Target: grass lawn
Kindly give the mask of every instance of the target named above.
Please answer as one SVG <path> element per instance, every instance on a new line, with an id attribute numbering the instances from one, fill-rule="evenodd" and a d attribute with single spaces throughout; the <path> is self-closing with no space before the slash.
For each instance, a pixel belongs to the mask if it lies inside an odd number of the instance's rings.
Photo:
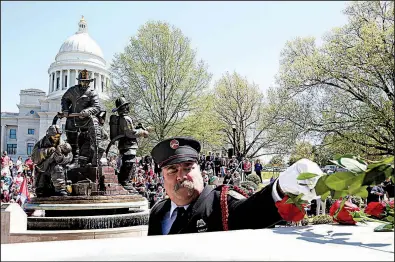
<path id="1" fill-rule="evenodd" d="M 273 175 L 275 179 L 276 178 L 279 176 L 279 172 L 261 172 L 261 178 L 264 179 L 270 179 Z"/>

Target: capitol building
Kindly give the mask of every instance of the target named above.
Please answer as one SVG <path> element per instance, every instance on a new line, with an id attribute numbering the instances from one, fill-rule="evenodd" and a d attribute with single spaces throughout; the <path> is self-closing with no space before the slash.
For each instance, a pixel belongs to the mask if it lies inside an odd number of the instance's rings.
<path id="1" fill-rule="evenodd" d="M 67 39 L 61 46 L 57 54 L 53 63 L 49 65 L 48 72 L 48 84 L 47 93 L 39 89 L 29 89 L 21 90 L 20 95 L 20 101 L 17 105 L 19 109 L 19 113 L 1 112 L 1 152 L 6 151 L 15 162 L 19 155 L 25 159 L 30 154 L 36 142 L 44 136 L 48 127 L 52 124 L 53 119 L 56 114 L 61 111 L 61 97 L 69 87 L 76 85 L 79 72 L 84 69 L 88 70 L 94 80 L 91 84 L 96 90 L 101 100 L 108 98 L 106 91 L 110 84 L 109 72 L 101 48 L 91 37 L 88 33 L 88 26 L 86 21 L 83 16 L 78 24 L 78 31 Z M 57 123 L 64 129 L 65 119 L 63 119 Z"/>

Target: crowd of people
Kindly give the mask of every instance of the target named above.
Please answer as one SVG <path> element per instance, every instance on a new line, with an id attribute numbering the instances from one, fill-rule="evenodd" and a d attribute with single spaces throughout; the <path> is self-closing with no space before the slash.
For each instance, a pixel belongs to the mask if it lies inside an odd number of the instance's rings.
<path id="1" fill-rule="evenodd" d="M 1 158 L 1 201 L 3 203 L 17 203 L 22 204 L 21 197 L 21 185 L 25 182 L 27 186 L 29 195 L 28 197 L 34 196 L 33 183 L 34 185 L 34 171 L 33 173 L 34 165 L 30 155 L 27 159 L 23 160 L 22 157 L 18 157 L 17 161 L 15 162 L 8 156 L 6 151 L 4 151 Z"/>
<path id="2" fill-rule="evenodd" d="M 209 153 L 208 155 L 200 154 L 198 162 L 203 177 L 204 185 L 209 185 L 218 186 L 222 184 L 226 184 L 240 187 L 240 183 L 249 175 L 254 171 L 261 180 L 261 172 L 263 168 L 259 160 L 251 161 L 247 158 L 241 159 L 234 156 L 230 158 L 217 154 Z M 16 202 L 22 204 L 19 200 L 20 191 L 22 182 L 26 179 L 28 189 L 30 198 L 34 196 L 34 165 L 30 155 L 25 161 L 20 156 L 15 163 L 4 150 L 1 160 L 1 202 L 6 203 L 11 203 Z M 160 167 L 153 160 L 151 156 L 148 155 L 143 157 L 137 157 L 135 161 L 135 168 L 131 177 L 131 182 L 138 193 L 147 198 L 151 207 L 157 202 L 167 197 L 163 184 L 163 178 Z M 389 178 L 383 184 L 372 187 L 367 187 L 368 193 L 367 199 L 363 199 L 362 203 L 366 205 L 370 202 L 374 201 L 378 202 L 394 198 L 394 185 Z M 319 209 L 329 209 L 330 205 L 330 199 L 324 203 L 318 199 L 313 201 L 307 208 L 308 215 L 316 215 L 323 212 Z M 119 172 L 121 165 L 121 158 L 114 156 L 109 158 L 108 165 L 112 166 L 116 172 Z M 252 195 L 257 189 L 250 187 L 248 189 L 248 195 Z"/>

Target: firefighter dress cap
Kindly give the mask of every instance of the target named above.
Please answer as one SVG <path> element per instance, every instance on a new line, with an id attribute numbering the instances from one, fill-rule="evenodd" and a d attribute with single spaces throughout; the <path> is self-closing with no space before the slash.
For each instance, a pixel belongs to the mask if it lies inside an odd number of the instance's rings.
<path id="1" fill-rule="evenodd" d="M 191 161 L 198 161 L 199 153 L 201 148 L 200 143 L 196 140 L 192 138 L 186 137 L 173 137 L 160 142 L 151 150 L 151 155 L 154 160 L 158 164 L 160 168 L 173 164 Z"/>
<path id="2" fill-rule="evenodd" d="M 79 81 L 87 81 L 91 82 L 95 80 L 90 78 L 89 77 L 89 72 L 85 69 L 81 71 L 80 72 L 77 79 Z"/>

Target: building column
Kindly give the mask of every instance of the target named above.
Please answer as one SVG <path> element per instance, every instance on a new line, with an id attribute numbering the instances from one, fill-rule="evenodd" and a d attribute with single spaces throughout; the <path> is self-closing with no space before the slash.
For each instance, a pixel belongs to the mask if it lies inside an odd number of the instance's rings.
<path id="1" fill-rule="evenodd" d="M 97 92 L 98 88 L 98 82 L 95 72 L 92 72 L 92 75 L 94 80 L 93 84 L 94 82 L 94 88 Z"/>
<path id="2" fill-rule="evenodd" d="M 6 147 L 4 143 L 5 143 L 5 132 L 6 128 L 5 130 L 6 125 L 2 125 L 1 128 L 1 153 L 6 150 Z"/>
<path id="3" fill-rule="evenodd" d="M 60 70 L 60 74 L 59 89 L 62 90 L 63 90 L 63 70 Z"/>
<path id="4" fill-rule="evenodd" d="M 76 69 L 75 72 L 76 70 L 76 76 L 74 82 L 75 80 L 74 85 L 76 85 L 78 84 L 78 80 L 77 79 L 79 74 L 79 70 Z"/>
<path id="5" fill-rule="evenodd" d="M 52 90 L 55 91 L 56 89 L 56 71 L 54 71 L 53 74 L 54 74 L 53 77 L 53 86 Z"/>
<path id="6" fill-rule="evenodd" d="M 50 94 L 51 90 L 51 78 L 52 74 L 49 74 L 49 83 L 48 96 Z"/>
<path id="7" fill-rule="evenodd" d="M 67 88 L 70 88 L 71 82 L 71 71 L 72 70 L 68 69 L 67 74 L 68 78 L 67 80 L 68 84 L 67 82 Z"/>
<path id="8" fill-rule="evenodd" d="M 99 80 L 98 86 L 99 84 L 98 89 L 98 93 L 101 93 L 102 91 L 102 84 L 101 86 L 102 78 L 101 80 L 102 76 L 99 72 L 98 74 L 98 82 Z"/>

